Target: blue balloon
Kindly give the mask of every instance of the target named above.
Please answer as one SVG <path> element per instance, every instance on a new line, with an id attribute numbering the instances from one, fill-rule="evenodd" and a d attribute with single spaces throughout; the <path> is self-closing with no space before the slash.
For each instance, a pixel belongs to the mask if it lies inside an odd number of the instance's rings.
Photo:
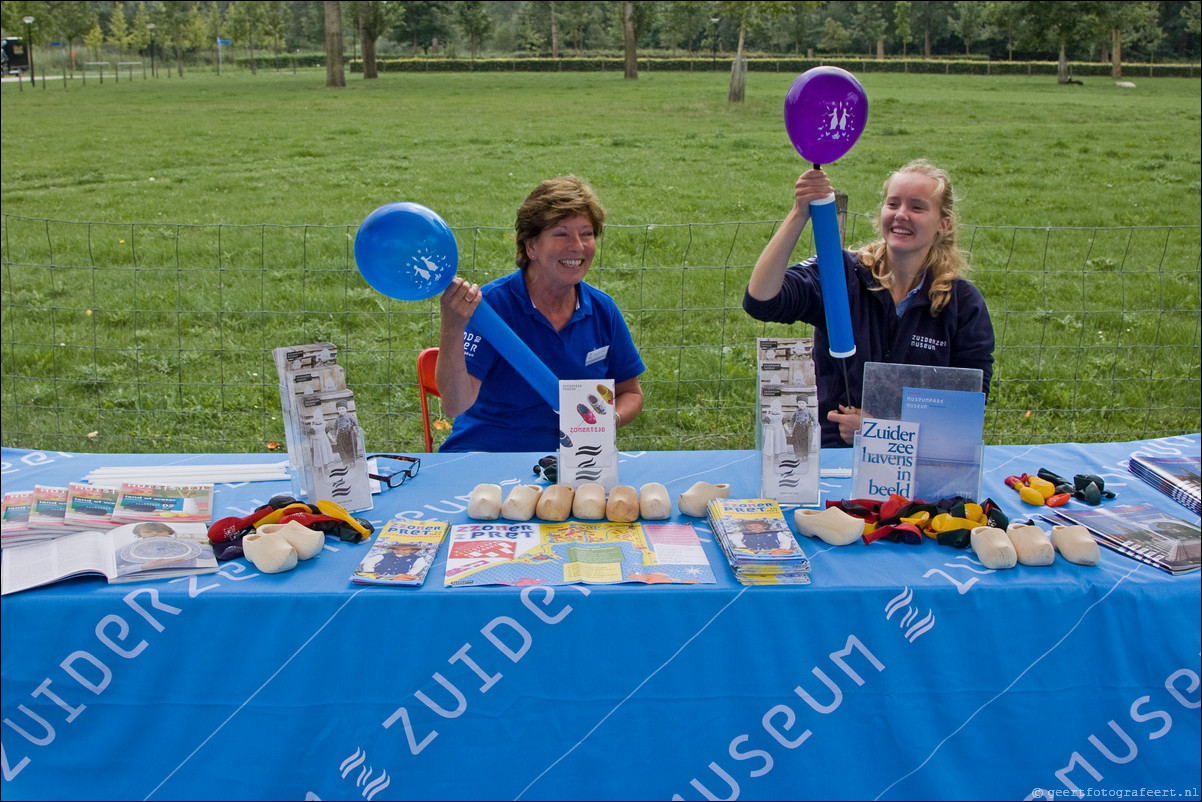
<path id="1" fill-rule="evenodd" d="M 847 283 L 835 204 L 835 198 L 832 193 L 826 199 L 810 203 L 811 225 L 815 242 L 828 338 L 828 345 L 831 356 L 841 358 L 852 356 L 857 351 L 851 324 Z"/>
<path id="2" fill-rule="evenodd" d="M 559 379 L 512 330 L 482 297 L 471 319 L 471 324 L 522 376 L 549 405 L 554 410 L 559 411 Z"/>
<path id="3" fill-rule="evenodd" d="M 396 202 L 379 207 L 364 219 L 357 232 L 354 245 L 356 263 L 361 274 L 370 286 L 385 295 L 398 300 L 424 300 L 439 294 L 450 284 L 456 274 L 458 263 L 457 244 L 449 226 L 435 212 L 420 204 L 409 202 Z"/>
<path id="4" fill-rule="evenodd" d="M 410 202 L 396 202 L 379 207 L 365 218 L 357 231 L 354 247 L 356 263 L 361 274 L 370 286 L 385 295 L 398 300 L 424 300 L 442 293 L 456 276 L 458 262 L 457 244 L 449 227 L 436 213 L 424 206 Z M 516 368 L 546 402 L 557 411 L 559 407 L 558 379 L 482 298 L 472 318 L 472 324 L 508 362 Z"/>

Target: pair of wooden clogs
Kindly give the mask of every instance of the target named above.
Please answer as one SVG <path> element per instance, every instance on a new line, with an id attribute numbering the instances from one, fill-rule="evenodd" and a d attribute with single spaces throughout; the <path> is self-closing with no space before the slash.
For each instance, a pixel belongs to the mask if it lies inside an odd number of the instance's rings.
<path id="1" fill-rule="evenodd" d="M 1085 527 L 1080 525 L 1054 525 L 1049 536 L 1041 528 L 1033 524 L 1011 523 L 1006 530 L 989 526 L 976 527 L 971 531 L 970 545 L 984 567 L 997 570 L 1012 568 L 1017 564 L 1040 566 L 1053 564 L 1057 552 L 1070 562 L 1087 566 L 1096 565 L 1100 560 L 1100 551 L 1097 543 Z"/>
<path id="2" fill-rule="evenodd" d="M 295 568 L 299 560 L 306 560 L 316 556 L 324 548 L 325 536 L 323 532 L 310 529 L 295 521 L 282 524 L 266 524 L 257 528 L 254 533 L 246 535 L 241 539 L 245 556 L 262 573 L 281 573 Z"/>

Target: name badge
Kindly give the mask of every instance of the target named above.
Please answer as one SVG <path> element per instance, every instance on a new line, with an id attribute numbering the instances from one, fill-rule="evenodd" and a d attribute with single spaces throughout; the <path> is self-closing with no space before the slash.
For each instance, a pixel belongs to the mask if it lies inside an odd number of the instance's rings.
<path id="1" fill-rule="evenodd" d="M 602 360 L 606 358 L 609 348 L 608 344 L 589 352 L 586 357 L 586 366 Z"/>

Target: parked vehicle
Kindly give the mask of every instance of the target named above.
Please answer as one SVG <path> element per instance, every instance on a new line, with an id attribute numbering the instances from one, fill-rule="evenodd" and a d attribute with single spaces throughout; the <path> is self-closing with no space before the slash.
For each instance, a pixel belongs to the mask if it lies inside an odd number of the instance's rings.
<path id="1" fill-rule="evenodd" d="M 7 37 L 3 39 L 2 58 L 2 67 L 0 73 L 4 75 L 25 74 L 29 69 L 29 55 L 25 42 L 19 37 Z"/>

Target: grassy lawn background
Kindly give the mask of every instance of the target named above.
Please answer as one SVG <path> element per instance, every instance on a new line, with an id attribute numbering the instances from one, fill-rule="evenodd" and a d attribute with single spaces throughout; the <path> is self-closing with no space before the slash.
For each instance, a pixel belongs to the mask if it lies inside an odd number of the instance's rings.
<path id="1" fill-rule="evenodd" d="M 0 89 L 3 181 L 3 443 L 75 450 L 258 450 L 283 437 L 270 348 L 324 339 L 337 343 L 369 437 L 379 448 L 420 449 L 413 359 L 438 333 L 435 302 L 392 302 L 369 289 L 354 269 L 350 246 L 358 222 L 379 204 L 408 199 L 434 208 L 457 231 L 463 273 L 482 281 L 512 270 L 511 230 L 515 208 L 538 180 L 569 171 L 590 179 L 609 209 L 609 227 L 591 280 L 619 299 L 647 362 L 648 413 L 622 432 L 622 448 L 751 447 L 755 336 L 806 335 L 805 327 L 768 327 L 747 319 L 738 306 L 751 264 L 790 204 L 792 182 L 805 165 L 785 136 L 781 103 L 794 76 L 752 73 L 746 103 L 728 104 L 724 74 L 642 72 L 636 82 L 614 74 L 385 74 L 373 83 L 351 75 L 347 90 L 325 90 L 322 71 L 188 74 L 184 78 L 14 86 Z M 849 245 L 873 236 L 868 221 L 888 171 L 919 155 L 949 168 L 961 197 L 965 236 L 999 336 L 998 366 L 986 427 L 992 442 L 1116 439 L 1199 430 L 1199 223 L 1202 192 L 1199 80 L 1146 77 L 1127 90 L 1100 78 L 1066 88 L 1047 78 L 877 74 L 859 76 L 869 96 L 869 122 L 858 145 L 828 172 L 849 198 Z"/>

